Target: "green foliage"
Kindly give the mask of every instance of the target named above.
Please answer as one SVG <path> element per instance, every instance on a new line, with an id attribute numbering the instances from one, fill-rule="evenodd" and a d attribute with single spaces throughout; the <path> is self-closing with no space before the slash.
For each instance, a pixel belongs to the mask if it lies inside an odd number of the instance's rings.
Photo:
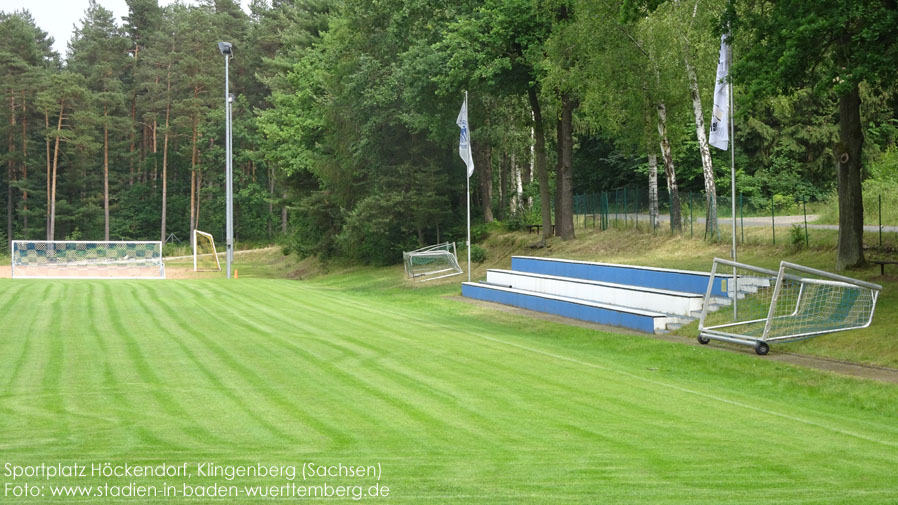
<path id="1" fill-rule="evenodd" d="M 287 252 L 296 252 L 302 257 L 316 256 L 321 260 L 326 262 L 338 253 L 337 246 L 337 235 L 342 225 L 343 218 L 340 208 L 329 193 L 322 191 L 317 191 L 303 198 L 293 213 L 291 222 L 293 230 L 285 247 Z"/>
<path id="2" fill-rule="evenodd" d="M 476 244 L 472 244 L 471 249 L 471 261 L 479 264 L 484 262 L 487 258 L 486 252 L 484 248 Z"/>
<path id="3" fill-rule="evenodd" d="M 803 226 L 798 224 L 793 224 L 790 229 L 789 235 L 791 244 L 793 248 L 800 249 L 804 248 L 806 243 L 805 230 Z"/>
<path id="4" fill-rule="evenodd" d="M 510 214 L 503 222 L 506 230 L 511 231 L 518 231 L 524 228 L 529 222 L 529 217 L 524 210 L 519 208 Z"/>
<path id="5" fill-rule="evenodd" d="M 402 206 L 397 195 L 379 195 L 365 198 L 347 215 L 344 227 L 337 237 L 337 244 L 342 256 L 367 264 L 382 265 L 392 264 L 401 261 L 403 251 L 415 248 L 415 241 L 403 233 L 401 221 L 396 219 L 394 212 Z"/>

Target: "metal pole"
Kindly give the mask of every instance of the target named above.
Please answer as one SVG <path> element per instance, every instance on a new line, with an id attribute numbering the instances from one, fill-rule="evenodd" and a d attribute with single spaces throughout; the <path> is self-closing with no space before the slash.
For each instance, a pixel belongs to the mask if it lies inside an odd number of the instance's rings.
<path id="1" fill-rule="evenodd" d="M 229 63 L 230 55 L 225 53 L 225 87 L 226 119 L 226 252 L 227 274 L 229 280 L 232 276 L 233 248 L 233 192 L 232 169 L 231 120 L 231 105 L 229 89 Z"/>
<path id="2" fill-rule="evenodd" d="M 471 231 L 470 208 L 471 197 L 470 194 L 470 176 L 468 173 L 468 166 L 467 162 L 465 167 L 466 175 L 466 187 L 467 227 L 467 255 L 468 277 L 468 282 L 471 282 Z M 465 161 L 470 161 L 471 157 L 472 147 L 470 131 L 470 127 L 468 124 L 468 134 L 469 158 Z M 468 93 L 466 89 L 465 94 L 465 108 L 467 111 L 468 97 Z"/>
<path id="3" fill-rule="evenodd" d="M 771 211 L 772 225 L 772 229 L 773 245 L 775 245 L 776 244 L 775 239 L 775 208 L 774 199 L 772 195 L 771 198 Z"/>
<path id="4" fill-rule="evenodd" d="M 805 234 L 806 242 L 806 247 L 810 248 L 809 247 L 808 227 L 807 220 L 806 203 L 806 199 L 802 201 L 803 205 L 804 221 Z"/>
<path id="5" fill-rule="evenodd" d="M 467 220 L 467 238 L 466 242 L 467 248 L 467 260 L 468 282 L 471 282 L 471 244 L 470 221 L 470 185 L 469 181 L 470 177 L 466 174 L 466 188 Z M 467 165 L 465 169 L 467 173 Z"/>
<path id="6" fill-rule="evenodd" d="M 733 95 L 734 89 L 731 80 L 728 85 L 729 112 L 728 110 L 730 133 L 731 173 L 731 212 L 732 234 L 732 258 L 733 262 L 737 262 L 736 223 L 736 186 L 735 153 L 734 118 L 734 99 Z M 738 277 L 736 268 L 734 265 L 733 270 L 734 293 L 733 306 L 734 320 L 738 320 Z M 726 47 L 729 52 L 727 56 L 727 75 L 730 75 L 730 71 L 732 60 L 732 47 L 731 44 Z M 719 238 L 719 226 L 718 228 L 718 240 Z"/>
<path id="7" fill-rule="evenodd" d="M 693 222 L 694 218 L 693 213 L 693 208 L 694 204 L 693 199 L 693 195 L 691 191 L 690 190 L 689 197 L 690 220 L 690 238 L 694 237 L 693 226 Z"/>
<path id="8" fill-rule="evenodd" d="M 730 134 L 731 168 L 731 198 L 732 236 L 732 258 L 735 263 L 737 260 L 736 225 L 736 182 L 735 159 L 734 117 L 734 112 L 733 87 L 731 82 L 729 85 L 729 102 Z M 729 65 L 732 56 L 727 59 Z"/>
<path id="9" fill-rule="evenodd" d="M 880 193 L 878 199 L 879 207 L 878 205 L 879 233 L 879 242 L 880 250 L 882 247 L 882 198 Z"/>

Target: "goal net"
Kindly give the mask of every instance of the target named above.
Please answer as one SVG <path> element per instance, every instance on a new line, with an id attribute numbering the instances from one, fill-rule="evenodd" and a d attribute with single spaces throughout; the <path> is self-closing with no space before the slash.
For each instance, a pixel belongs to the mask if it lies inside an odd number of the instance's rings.
<path id="1" fill-rule="evenodd" d="M 881 286 L 783 261 L 778 271 L 770 270 L 720 259 L 715 259 L 699 327 L 700 333 L 699 339 L 703 344 L 712 339 L 752 345 L 762 354 L 766 353 L 769 342 L 783 342 L 799 340 L 827 333 L 862 328 L 870 325 Z M 712 296 L 712 291 L 726 294 Z"/>
<path id="2" fill-rule="evenodd" d="M 214 241 L 214 239 L 211 234 L 194 229 L 193 241 L 193 251 L 194 271 L 221 271 L 221 267 Z"/>
<path id="3" fill-rule="evenodd" d="M 108 279 L 165 278 L 161 242 L 135 241 L 37 241 L 15 240 L 12 245 L 12 278 L 103 278 Z"/>
<path id="4" fill-rule="evenodd" d="M 431 280 L 461 274 L 463 272 L 457 261 L 455 243 L 446 242 L 440 244 L 429 246 L 412 251 L 403 253 L 406 275 L 413 280 Z"/>

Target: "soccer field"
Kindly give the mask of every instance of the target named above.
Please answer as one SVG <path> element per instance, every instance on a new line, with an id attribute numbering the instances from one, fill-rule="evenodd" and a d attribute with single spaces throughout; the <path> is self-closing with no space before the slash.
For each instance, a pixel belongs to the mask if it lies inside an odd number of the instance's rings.
<path id="1" fill-rule="evenodd" d="M 437 504 L 754 503 L 894 503 L 898 494 L 898 387 L 841 378 L 741 354 L 575 328 L 501 314 L 423 292 L 395 296 L 308 282 L 243 278 L 239 280 L 99 281 L 0 281 L 0 503 L 286 503 L 311 500 L 354 504 L 353 493 L 389 493 L 362 498 L 369 503 Z M 167 465 L 167 473 L 186 468 L 186 475 L 133 475 Z M 74 464 L 86 467 L 85 475 L 47 476 L 48 472 L 72 471 Z M 292 493 L 292 497 L 250 497 L 263 492 Z M 236 490 L 237 497 L 201 497 Z M 89 492 L 92 497 L 51 496 Z M 279 476 L 256 475 L 263 467 Z M 19 469 L 32 475 L 12 478 Z"/>

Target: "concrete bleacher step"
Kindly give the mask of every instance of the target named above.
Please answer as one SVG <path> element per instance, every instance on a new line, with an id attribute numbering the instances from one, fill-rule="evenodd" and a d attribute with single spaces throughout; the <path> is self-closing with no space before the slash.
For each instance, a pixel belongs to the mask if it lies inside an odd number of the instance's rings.
<path id="1" fill-rule="evenodd" d="M 491 269 L 487 271 L 486 283 L 530 291 L 591 301 L 685 317 L 691 319 L 697 311 L 700 315 L 704 295 L 685 292 L 605 282 L 511 270 Z"/>
<path id="2" fill-rule="evenodd" d="M 619 326 L 649 333 L 660 333 L 668 331 L 668 325 L 681 323 L 690 318 L 652 311 L 564 296 L 556 295 L 493 284 L 478 282 L 463 282 L 462 287 L 462 295 L 466 297 L 518 307 L 611 326 Z"/>
<path id="3" fill-rule="evenodd" d="M 605 263 L 540 257 L 520 256 L 513 256 L 511 269 L 515 271 L 535 273 L 588 280 L 684 292 L 705 295 L 710 278 L 710 272 L 705 272 Z M 712 288 L 712 296 L 728 297 L 725 283 L 716 283 Z"/>

